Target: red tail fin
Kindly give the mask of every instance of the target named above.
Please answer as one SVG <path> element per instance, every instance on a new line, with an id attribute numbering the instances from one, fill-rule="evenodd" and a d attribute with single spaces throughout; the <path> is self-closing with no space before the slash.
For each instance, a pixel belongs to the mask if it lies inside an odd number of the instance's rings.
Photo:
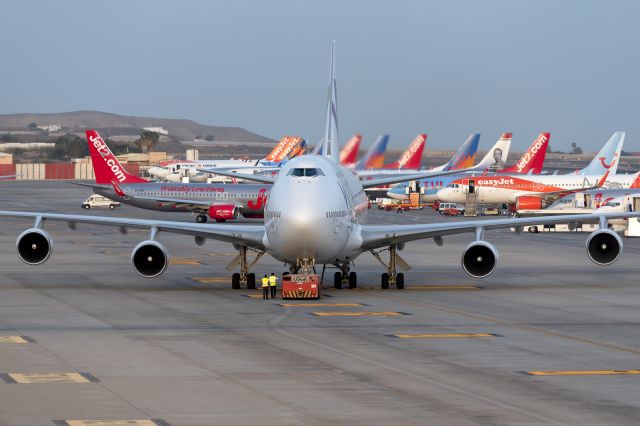
<path id="1" fill-rule="evenodd" d="M 634 182 L 630 185 L 630 188 L 640 188 L 640 173 L 639 171 L 636 175 Z"/>
<path id="2" fill-rule="evenodd" d="M 87 130 L 86 135 L 95 175 L 96 183 L 100 184 L 125 183 L 143 183 L 148 181 L 140 177 L 129 174 L 119 162 L 110 150 L 98 133 L 94 130 Z"/>
<path id="3" fill-rule="evenodd" d="M 362 135 L 356 134 L 349 140 L 340 153 L 340 164 L 345 166 L 353 164 L 357 161 L 357 157 L 359 150 L 360 144 L 362 140 Z"/>
<path id="4" fill-rule="evenodd" d="M 427 135 L 425 134 L 419 134 L 413 141 L 407 150 L 405 151 L 397 162 L 384 166 L 385 169 L 419 169 L 424 148 L 426 143 Z"/>
<path id="5" fill-rule="evenodd" d="M 507 173 L 526 174 L 531 171 L 534 174 L 540 174 L 542 170 L 551 133 L 545 132 L 539 134 L 530 147 L 516 163 L 512 166 L 499 171 L 498 173 Z"/>

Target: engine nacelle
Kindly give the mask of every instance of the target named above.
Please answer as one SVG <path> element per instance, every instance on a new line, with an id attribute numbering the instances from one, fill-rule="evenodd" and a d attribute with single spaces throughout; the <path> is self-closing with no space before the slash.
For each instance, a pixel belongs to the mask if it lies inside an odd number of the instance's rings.
<path id="1" fill-rule="evenodd" d="M 240 213 L 239 208 L 235 205 L 214 205 L 209 208 L 208 213 L 209 217 L 217 221 L 221 221 L 235 219 L 239 217 Z"/>
<path id="2" fill-rule="evenodd" d="M 519 196 L 516 200 L 516 210 L 539 210 L 545 208 L 548 204 L 541 197 L 535 196 Z"/>
<path id="3" fill-rule="evenodd" d="M 593 262 L 599 265 L 608 265 L 613 263 L 619 258 L 622 253 L 623 248 L 623 244 L 622 240 L 618 234 L 608 229 L 603 229 L 592 232 L 589 236 L 586 242 L 586 246 L 589 257 Z"/>
<path id="4" fill-rule="evenodd" d="M 462 255 L 462 266 L 466 273 L 472 277 L 477 278 L 483 278 L 488 276 L 492 273 L 496 266 L 498 261 L 498 252 L 490 243 L 481 240 L 473 242 L 467 246 Z"/>
<path id="5" fill-rule="evenodd" d="M 135 247 L 132 252 L 131 259 L 133 266 L 137 273 L 146 278 L 151 278 L 156 277 L 164 272 L 169 262 L 169 257 L 167 251 L 158 241 L 148 240 L 142 242 Z"/>
<path id="6" fill-rule="evenodd" d="M 44 263 L 50 256 L 53 246 L 52 240 L 49 235 L 41 229 L 36 228 L 32 228 L 24 231 L 18 238 L 16 244 L 18 256 L 24 262 L 30 265 L 36 265 Z"/>

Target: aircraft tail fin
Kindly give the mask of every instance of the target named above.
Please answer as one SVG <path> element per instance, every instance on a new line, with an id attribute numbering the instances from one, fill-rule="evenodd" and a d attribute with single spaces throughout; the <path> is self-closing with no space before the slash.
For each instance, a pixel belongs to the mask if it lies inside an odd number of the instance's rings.
<path id="1" fill-rule="evenodd" d="M 337 88 L 335 74 L 335 39 L 331 44 L 330 71 L 330 76 L 326 116 L 326 123 L 324 140 L 323 155 L 330 157 L 337 163 L 339 160 L 339 145 L 340 147 L 338 128 L 338 109 Z"/>
<path id="2" fill-rule="evenodd" d="M 616 174 L 625 137 L 625 132 L 618 131 L 614 133 L 608 141 L 588 165 L 576 173 L 579 175 L 600 175 L 610 170 L 611 174 Z"/>
<path id="3" fill-rule="evenodd" d="M 444 165 L 435 168 L 432 170 L 443 170 L 443 171 L 464 169 L 472 167 L 475 162 L 475 158 L 480 138 L 480 134 L 471 134 L 465 142 L 456 152 L 452 158 Z"/>
<path id="4" fill-rule="evenodd" d="M 127 172 L 125 168 L 120 163 L 100 136 L 96 130 L 86 130 L 86 135 L 96 180 L 96 183 L 101 184 L 126 183 L 141 183 L 148 182 L 147 180 L 131 174 Z"/>
<path id="5" fill-rule="evenodd" d="M 351 138 L 340 152 L 340 164 L 344 166 L 348 166 L 356 163 L 360 145 L 362 140 L 362 135 L 356 134 Z"/>
<path id="6" fill-rule="evenodd" d="M 532 144 L 519 160 L 512 166 L 499 171 L 499 173 L 533 174 L 540 174 L 542 170 L 551 133 L 545 132 L 539 134 Z"/>
<path id="7" fill-rule="evenodd" d="M 356 163 L 356 169 L 362 170 L 373 169 L 378 169 L 383 167 L 385 154 L 389 138 L 389 135 L 380 135 L 361 160 Z"/>
<path id="8" fill-rule="evenodd" d="M 306 142 L 304 138 L 295 136 L 283 136 L 274 148 L 264 159 L 259 162 L 261 164 L 278 165 L 304 153 L 306 146 Z"/>
<path id="9" fill-rule="evenodd" d="M 505 162 L 508 157 L 512 137 L 512 133 L 503 133 L 500 138 L 488 152 L 485 157 L 473 168 L 483 170 L 488 168 L 494 170 L 504 167 L 504 162 Z"/>
<path id="10" fill-rule="evenodd" d="M 427 134 L 419 134 L 413 141 L 405 152 L 401 156 L 398 161 L 383 167 L 386 169 L 403 169 L 416 170 L 420 168 L 422 156 L 427 138 Z"/>
<path id="11" fill-rule="evenodd" d="M 640 188 L 640 172 L 638 172 L 639 173 L 636 173 L 634 182 L 630 185 L 630 189 L 631 188 L 637 189 L 635 188 Z"/>

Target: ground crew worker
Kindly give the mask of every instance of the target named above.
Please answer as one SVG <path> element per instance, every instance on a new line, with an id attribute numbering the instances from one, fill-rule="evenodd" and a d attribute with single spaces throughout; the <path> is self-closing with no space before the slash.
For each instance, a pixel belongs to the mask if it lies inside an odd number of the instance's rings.
<path id="1" fill-rule="evenodd" d="M 263 300 L 269 299 L 269 277 L 265 274 L 263 278 L 262 279 L 262 286 L 261 286 L 263 293 Z"/>
<path id="2" fill-rule="evenodd" d="M 277 277 L 273 272 L 269 278 L 269 284 L 271 291 L 271 298 L 274 299 L 276 298 L 277 281 L 278 279 Z"/>

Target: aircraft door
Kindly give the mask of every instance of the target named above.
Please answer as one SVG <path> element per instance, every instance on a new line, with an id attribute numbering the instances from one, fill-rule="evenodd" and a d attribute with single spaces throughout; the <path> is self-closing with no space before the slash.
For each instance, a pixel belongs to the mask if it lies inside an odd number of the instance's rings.
<path id="1" fill-rule="evenodd" d="M 592 203 L 592 198 L 591 194 L 584 194 L 584 207 L 587 208 L 593 208 Z"/>
<path id="2" fill-rule="evenodd" d="M 633 201 L 632 205 L 633 207 L 633 211 L 636 212 L 640 211 L 640 197 L 633 197 Z"/>
<path id="3" fill-rule="evenodd" d="M 575 196 L 574 207 L 577 208 L 582 208 L 587 207 L 585 203 L 585 194 L 583 193 L 576 193 Z"/>
<path id="4" fill-rule="evenodd" d="M 475 194 L 475 181 L 472 179 L 471 178 L 468 182 L 468 193 L 471 194 Z"/>

